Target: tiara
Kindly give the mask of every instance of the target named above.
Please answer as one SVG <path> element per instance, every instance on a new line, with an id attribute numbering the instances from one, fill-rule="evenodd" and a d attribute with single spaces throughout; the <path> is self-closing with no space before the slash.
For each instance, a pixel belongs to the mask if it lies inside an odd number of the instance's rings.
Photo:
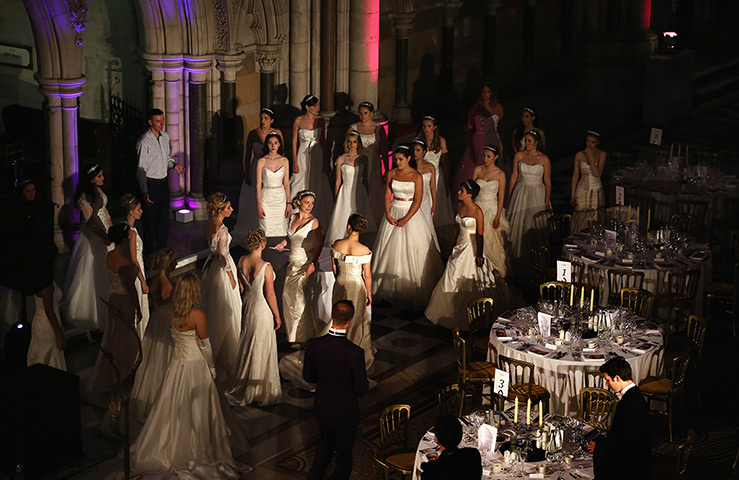
<path id="1" fill-rule="evenodd" d="M 533 116 L 535 116 L 535 111 L 529 107 L 524 107 L 523 110 L 529 113 Z"/>
<path id="2" fill-rule="evenodd" d="M 272 116 L 274 116 L 274 113 L 272 109 L 264 107 L 261 111 L 263 113 L 268 113 Z"/>
<path id="3" fill-rule="evenodd" d="M 374 109 L 374 105 L 370 102 L 366 101 L 364 101 L 359 104 L 359 107 L 366 107 L 372 110 Z"/>
<path id="4" fill-rule="evenodd" d="M 280 136 L 279 132 L 273 130 L 268 133 L 267 136 Z"/>
<path id="5" fill-rule="evenodd" d="M 87 174 L 91 174 L 92 173 L 97 169 L 99 168 L 99 164 L 96 163 L 96 164 L 91 165 L 86 171 Z"/>
<path id="6" fill-rule="evenodd" d="M 228 202 L 228 198 L 224 195 L 222 200 L 217 204 L 216 203 L 215 207 L 218 208 L 224 205 Z"/>
<path id="7" fill-rule="evenodd" d="M 395 150 L 397 151 L 401 150 L 406 151 L 409 153 L 411 152 L 411 149 L 406 145 L 398 145 Z"/>
<path id="8" fill-rule="evenodd" d="M 464 185 L 470 193 L 473 191 L 473 184 L 476 183 L 472 180 L 468 180 L 464 182 Z"/>
<path id="9" fill-rule="evenodd" d="M 18 183 L 18 187 L 24 187 L 24 186 L 32 183 L 35 184 L 35 181 L 31 178 L 26 178 Z"/>
<path id="10" fill-rule="evenodd" d="M 304 190 L 300 192 L 297 194 L 298 200 L 302 200 L 304 197 L 308 196 L 312 196 L 315 198 L 317 198 L 317 196 L 313 191 L 309 190 Z"/>
<path id="11" fill-rule="evenodd" d="M 539 137 L 540 135 L 538 131 L 533 129 L 526 132 L 525 133 L 525 134 L 529 134 L 535 137 Z"/>
<path id="12" fill-rule="evenodd" d="M 597 132 L 592 130 L 588 130 L 587 133 L 589 135 L 596 137 L 600 137 L 600 134 Z"/>
<path id="13" fill-rule="evenodd" d="M 410 143 L 424 146 L 422 147 L 427 148 L 427 146 L 426 142 L 421 139 L 415 139 Z"/>
<path id="14" fill-rule="evenodd" d="M 434 122 L 435 124 L 437 120 L 435 117 L 428 115 L 423 117 L 423 120 L 430 120 Z"/>
<path id="15" fill-rule="evenodd" d="M 311 101 L 314 99 L 318 100 L 317 99 L 313 94 L 309 94 L 304 98 L 302 103 L 306 103 Z"/>
<path id="16" fill-rule="evenodd" d="M 348 132 L 348 135 L 357 136 L 361 136 L 361 134 L 356 130 L 353 129 Z"/>
<path id="17" fill-rule="evenodd" d="M 483 150 L 488 150 L 492 152 L 496 155 L 498 155 L 498 148 L 493 145 L 487 145 L 483 147 Z"/>

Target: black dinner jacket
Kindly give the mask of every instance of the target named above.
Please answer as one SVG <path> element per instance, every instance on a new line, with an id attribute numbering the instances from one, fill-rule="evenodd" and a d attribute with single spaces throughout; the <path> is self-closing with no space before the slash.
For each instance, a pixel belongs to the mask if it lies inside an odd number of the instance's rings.
<path id="1" fill-rule="evenodd" d="M 615 411 L 611 428 L 606 437 L 599 437 L 596 441 L 594 456 L 594 468 L 595 480 L 604 480 L 629 478 L 631 480 L 651 478 L 651 422 L 647 402 L 636 385 L 627 391 L 619 401 Z"/>
<path id="2" fill-rule="evenodd" d="M 313 414 L 320 425 L 333 428 L 344 428 L 356 426 L 360 420 L 358 399 L 368 391 L 369 387 L 365 366 L 363 349 L 354 344 L 345 337 L 327 334 L 309 341 L 306 349 L 303 368 L 303 376 L 306 381 L 316 384 Z"/>
<path id="3" fill-rule="evenodd" d="M 482 476 L 482 466 L 480 452 L 474 448 L 455 448 L 453 449 L 445 449 L 439 456 L 437 460 L 430 461 L 422 464 L 422 471 L 421 480 L 479 480 Z"/>

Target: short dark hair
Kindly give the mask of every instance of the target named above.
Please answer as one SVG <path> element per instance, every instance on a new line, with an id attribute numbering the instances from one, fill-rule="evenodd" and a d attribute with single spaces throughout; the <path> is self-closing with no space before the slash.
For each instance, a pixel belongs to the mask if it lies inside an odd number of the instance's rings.
<path id="1" fill-rule="evenodd" d="M 632 375 L 632 370 L 630 364 L 621 356 L 617 356 L 612 358 L 600 366 L 600 372 L 609 375 L 613 380 L 617 375 L 623 381 L 633 380 Z"/>
<path id="2" fill-rule="evenodd" d="M 462 427 L 458 418 L 452 415 L 440 415 L 437 419 L 434 425 L 434 432 L 439 443 L 444 447 L 448 449 L 457 447 L 461 441 L 462 437 Z"/>
<path id="3" fill-rule="evenodd" d="M 352 301 L 348 300 L 339 300 L 333 305 L 331 315 L 334 322 L 337 326 L 341 326 L 345 325 L 353 318 L 355 311 L 354 305 Z"/>
<path id="4" fill-rule="evenodd" d="M 152 120 L 153 116 L 164 115 L 164 112 L 160 109 L 156 108 L 152 108 L 147 114 L 147 120 Z"/>

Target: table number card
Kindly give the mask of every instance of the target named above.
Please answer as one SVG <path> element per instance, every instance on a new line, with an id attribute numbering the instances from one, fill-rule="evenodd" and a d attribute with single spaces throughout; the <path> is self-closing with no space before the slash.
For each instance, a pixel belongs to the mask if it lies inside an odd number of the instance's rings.
<path id="1" fill-rule="evenodd" d="M 623 186 L 616 185 L 615 187 L 616 205 L 620 206 L 624 206 L 625 205 L 624 200 L 625 202 L 625 190 Z"/>
<path id="2" fill-rule="evenodd" d="M 617 240 L 617 235 L 616 231 L 610 230 L 605 230 L 605 234 L 606 244 L 609 245 L 615 245 Z"/>
<path id="3" fill-rule="evenodd" d="M 494 393 L 503 397 L 507 397 L 510 378 L 510 374 L 506 371 L 501 369 L 496 369 L 495 372 L 494 389 Z"/>
<path id="4" fill-rule="evenodd" d="M 557 280 L 568 283 L 572 283 L 572 266 L 571 262 L 558 260 L 557 262 Z"/>
<path id="5" fill-rule="evenodd" d="M 662 133 L 663 133 L 662 129 L 656 128 L 651 128 L 650 139 L 650 144 L 657 145 L 661 145 L 662 143 Z"/>
<path id="6" fill-rule="evenodd" d="M 551 323 L 552 315 L 541 312 L 537 312 L 538 320 L 539 330 L 542 336 L 546 337 L 550 336 Z"/>

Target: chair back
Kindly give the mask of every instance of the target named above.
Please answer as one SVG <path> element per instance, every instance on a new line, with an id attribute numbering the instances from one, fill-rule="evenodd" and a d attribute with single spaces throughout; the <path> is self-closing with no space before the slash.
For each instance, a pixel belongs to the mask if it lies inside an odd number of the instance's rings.
<path id="1" fill-rule="evenodd" d="M 654 295 L 647 290 L 639 288 L 621 288 L 621 306 L 646 319 L 651 319 L 654 302 Z"/>
<path id="2" fill-rule="evenodd" d="M 482 386 L 469 383 L 463 386 L 460 395 L 461 400 L 459 416 L 471 414 L 475 411 L 490 408 L 489 406 L 483 406 L 483 395 Z"/>
<path id="3" fill-rule="evenodd" d="M 643 287 L 645 275 L 643 271 L 636 271 L 625 269 L 608 269 L 607 273 L 608 279 L 609 291 L 612 297 L 617 297 L 623 288 L 633 288 L 640 289 Z"/>
<path id="4" fill-rule="evenodd" d="M 556 214 L 551 216 L 547 220 L 547 233 L 548 245 L 552 252 L 561 252 L 563 240 L 571 234 L 571 214 Z"/>
<path id="5" fill-rule="evenodd" d="M 580 403 L 579 418 L 586 423 L 601 431 L 609 431 L 618 401 L 618 397 L 613 393 L 605 389 L 585 387 L 580 390 Z"/>
<path id="6" fill-rule="evenodd" d="M 687 214 L 673 214 L 670 218 L 670 226 L 685 234 L 695 237 L 699 237 L 703 227 L 694 216 Z"/>
<path id="7" fill-rule="evenodd" d="M 444 387 L 438 395 L 439 413 L 441 415 L 452 415 L 458 417 L 461 415 L 462 401 L 462 397 L 463 393 L 460 389 L 458 384 L 453 384 Z"/>
<path id="8" fill-rule="evenodd" d="M 383 458 L 387 456 L 389 452 L 397 450 L 408 450 L 409 422 L 411 409 L 409 405 L 403 404 L 395 404 L 387 407 L 382 411 L 379 418 L 380 426 L 380 452 Z"/>
<path id="9" fill-rule="evenodd" d="M 702 356 L 702 350 L 707 328 L 705 320 L 701 317 L 694 315 L 690 315 L 688 321 L 688 329 L 687 334 L 688 342 L 688 353 L 695 354 L 694 362 L 695 361 Z"/>
<path id="10" fill-rule="evenodd" d="M 609 390 L 605 377 L 605 374 L 599 370 L 585 370 L 584 375 L 584 383 L 585 387 L 590 388 L 596 388 L 605 390 Z"/>
<path id="11" fill-rule="evenodd" d="M 489 335 L 493 320 L 493 307 L 494 299 L 487 297 L 479 297 L 471 300 L 467 305 L 467 316 L 468 320 L 470 345 L 472 344 L 472 339 L 473 335 L 483 333 L 486 337 Z"/>
<path id="12" fill-rule="evenodd" d="M 608 225 L 615 221 L 618 223 L 626 223 L 628 219 L 628 214 L 629 206 L 613 206 L 605 208 L 605 215 L 604 224 Z"/>
<path id="13" fill-rule="evenodd" d="M 684 476 L 686 474 L 689 460 L 695 441 L 695 432 L 693 429 L 689 429 L 687 434 L 686 441 L 677 447 L 676 466 L 676 471 L 680 476 Z"/>
<path id="14" fill-rule="evenodd" d="M 509 390 L 531 397 L 532 389 L 534 382 L 534 364 L 529 362 L 515 359 L 499 354 L 498 357 L 498 364 L 500 368 L 508 372 L 510 376 Z"/>
<path id="15" fill-rule="evenodd" d="M 541 299 L 550 302 L 559 301 L 564 304 L 569 304 L 571 295 L 572 284 L 564 282 L 554 281 L 543 282 L 539 287 Z"/>
<path id="16" fill-rule="evenodd" d="M 466 378 L 466 374 L 467 366 L 468 359 L 466 350 L 466 343 L 464 339 L 460 336 L 459 330 L 456 326 L 452 331 L 453 342 L 456 353 L 456 358 L 458 370 L 460 377 L 461 381 L 464 382 Z"/>
<path id="17" fill-rule="evenodd" d="M 547 268 L 550 260 L 549 249 L 542 245 L 535 245 L 530 250 L 530 261 L 532 280 L 535 284 L 544 282 L 548 279 Z"/>
<path id="18" fill-rule="evenodd" d="M 684 354 L 674 358 L 671 375 L 671 379 L 673 382 L 673 395 L 684 390 L 687 376 L 687 370 L 690 363 L 690 354 Z"/>
<path id="19" fill-rule="evenodd" d="M 695 298 L 698 286 L 700 271 L 696 269 L 692 270 L 686 270 L 668 271 L 662 270 L 658 272 L 658 289 L 660 289 L 660 294 L 672 297 L 673 299 L 686 300 L 690 300 Z"/>
<path id="20" fill-rule="evenodd" d="M 571 302 L 567 302 L 573 307 L 579 305 L 580 298 L 583 298 L 583 304 L 590 308 L 590 305 L 592 305 L 591 311 L 595 309 L 599 304 L 599 292 L 597 288 L 584 283 L 573 283 L 572 286 L 573 291 L 571 297 Z M 593 301 L 591 304 L 591 297 Z"/>
<path id="21" fill-rule="evenodd" d="M 574 283 L 588 283 L 588 270 L 587 265 L 583 262 L 575 261 L 571 261 L 572 268 L 571 273 L 572 274 L 571 281 Z"/>
<path id="22" fill-rule="evenodd" d="M 675 204 L 675 213 L 678 214 L 688 215 L 692 216 L 699 227 L 702 230 L 705 224 L 705 220 L 708 204 L 706 201 L 698 200 L 677 200 Z"/>

